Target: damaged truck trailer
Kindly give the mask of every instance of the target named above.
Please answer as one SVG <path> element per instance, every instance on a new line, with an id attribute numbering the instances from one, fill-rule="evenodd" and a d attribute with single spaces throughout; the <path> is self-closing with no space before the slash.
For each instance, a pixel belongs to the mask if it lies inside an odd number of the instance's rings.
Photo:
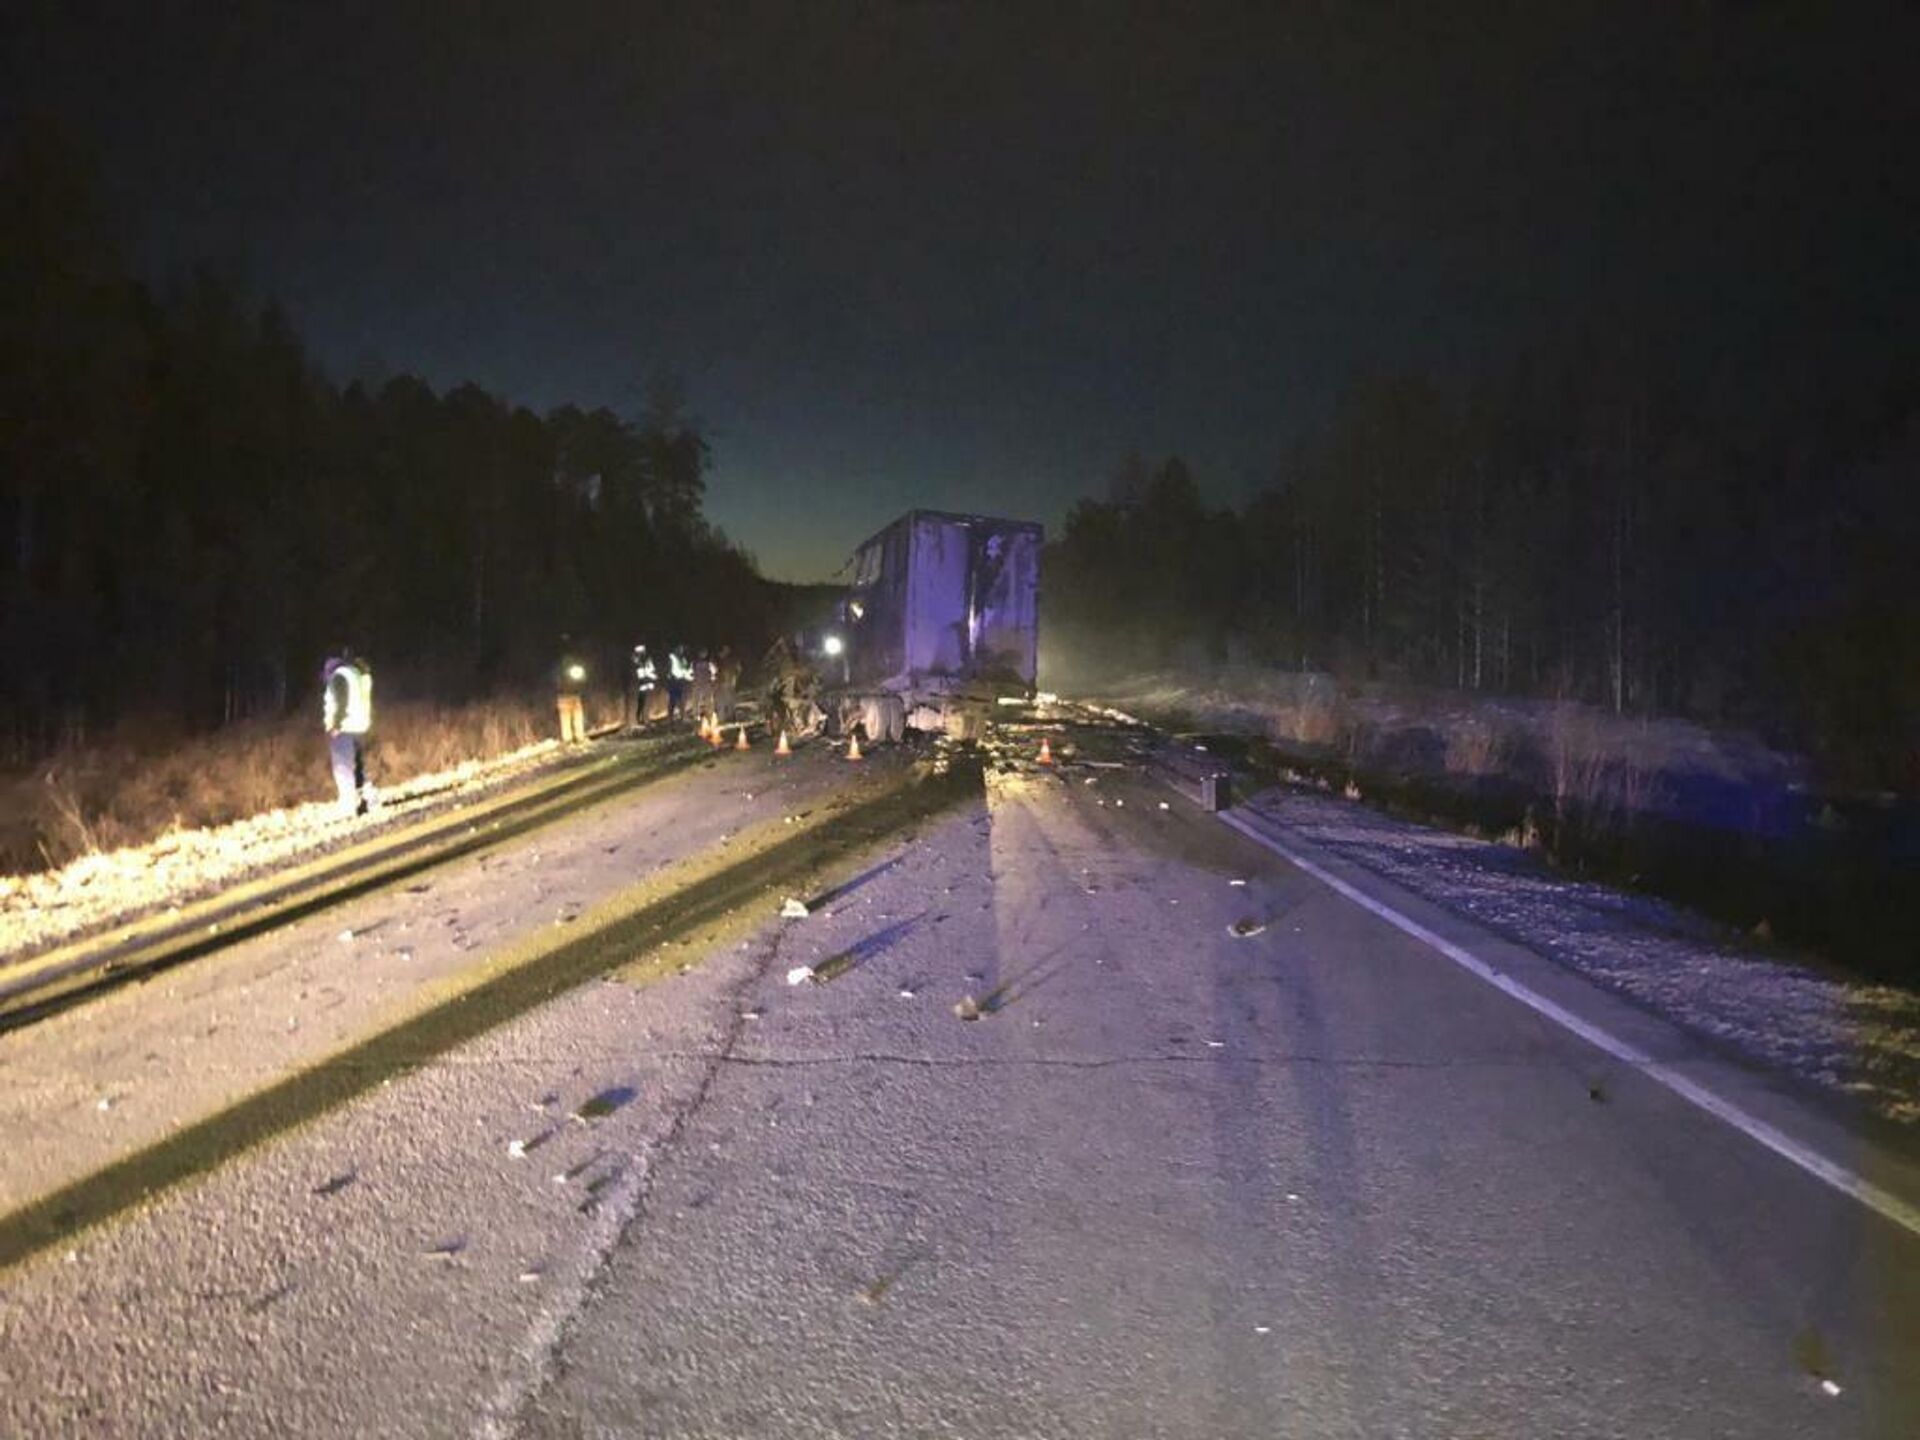
<path id="1" fill-rule="evenodd" d="M 978 738 L 998 700 L 1033 697 L 1036 680 L 1040 557 L 1045 533 L 1039 523 L 916 509 L 899 518 L 859 546 L 851 563 L 852 580 L 841 605 L 840 654 L 829 659 L 826 678 L 838 699 L 842 727 L 860 726 L 871 740 L 898 740 L 905 728 L 942 732 L 958 739 Z"/>

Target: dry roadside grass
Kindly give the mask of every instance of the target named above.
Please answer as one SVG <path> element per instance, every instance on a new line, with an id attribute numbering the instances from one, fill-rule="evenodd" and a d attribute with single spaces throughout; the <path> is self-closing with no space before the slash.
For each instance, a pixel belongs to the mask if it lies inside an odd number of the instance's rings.
<path id="1" fill-rule="evenodd" d="M 1143 715 L 1178 713 L 1191 726 L 1265 735 L 1276 743 L 1310 745 L 1353 764 L 1407 774 L 1447 774 L 1466 780 L 1507 780 L 1535 789 L 1552 813 L 1598 831 L 1619 831 L 1639 815 L 1660 807 L 1672 777 L 1693 772 L 1731 783 L 1779 786 L 1804 773 L 1800 758 L 1771 750 L 1743 731 L 1715 731 L 1685 720 L 1613 715 L 1602 707 L 1573 701 L 1479 695 L 1389 681 L 1365 682 L 1244 664 L 1199 672 L 1173 670 L 1076 677 L 1068 689 Z"/>
<path id="2" fill-rule="evenodd" d="M 1603 829 L 1625 828 L 1634 817 L 1658 804 L 1661 796 L 1660 771 L 1646 759 L 1644 748 L 1636 744 L 1631 721 L 1622 722 L 1590 707 L 1561 702 L 1550 710 L 1545 728 L 1546 751 L 1556 812 L 1563 820 L 1570 808 L 1577 808 L 1593 826 Z"/>
<path id="3" fill-rule="evenodd" d="M 81 856 L 141 844 L 174 830 L 204 828 L 332 796 L 326 741 L 312 715 L 300 715 L 234 725 L 216 733 L 168 746 L 123 742 L 62 753 L 28 771 L 0 779 L 0 873 L 16 874 L 57 867 Z M 549 703 L 505 698 L 454 706 L 402 702 L 381 707 L 368 755 L 369 777 L 376 786 L 394 786 L 414 777 L 509 753 L 554 734 L 555 720 Z M 612 709 L 590 704 L 590 721 L 611 720 Z"/>

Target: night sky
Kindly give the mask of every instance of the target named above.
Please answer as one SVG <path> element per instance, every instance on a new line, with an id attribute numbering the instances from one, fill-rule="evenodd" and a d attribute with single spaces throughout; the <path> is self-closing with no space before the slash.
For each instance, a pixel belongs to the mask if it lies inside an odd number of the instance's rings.
<path id="1" fill-rule="evenodd" d="M 1780 373 L 1890 352 L 1918 327 L 1912 218 L 1920 213 L 1920 23 L 1910 5 L 1668 3 L 1645 5 L 914 6 L 555 4 L 31 5 L 9 26 L 5 113 L 54 112 L 92 143 L 134 261 L 157 280 L 208 257 L 286 305 L 325 370 L 339 380 L 414 371 L 441 388 L 469 379 L 538 410 L 566 401 L 636 412 L 649 374 L 676 371 L 714 447 L 708 512 L 779 578 L 822 578 L 893 513 L 916 504 L 1059 519 L 1075 496 L 1098 492 L 1126 452 L 1184 455 L 1221 502 L 1257 489 L 1357 372 L 1412 366 L 1456 376 L 1596 320 L 1641 326 L 1686 364 Z"/>

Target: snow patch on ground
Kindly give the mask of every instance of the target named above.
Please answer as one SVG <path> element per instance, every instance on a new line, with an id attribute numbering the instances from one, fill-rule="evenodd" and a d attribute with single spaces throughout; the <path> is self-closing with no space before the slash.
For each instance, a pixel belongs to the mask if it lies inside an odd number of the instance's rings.
<path id="1" fill-rule="evenodd" d="M 1311 789 L 1268 790 L 1248 807 L 1301 838 L 1548 957 L 1748 1059 L 1859 1102 L 1881 1117 L 1920 1125 L 1920 995 L 1894 987 L 1849 981 L 1756 949 L 1722 926 L 1663 901 L 1556 874 L 1532 855 L 1505 845 L 1420 826 Z"/>
<path id="2" fill-rule="evenodd" d="M 0 877 L 0 961 L 16 958 L 100 928 L 210 895 L 239 882 L 366 838 L 370 834 L 475 799 L 479 794 L 547 767 L 564 753 L 558 741 L 545 740 L 487 761 L 470 761 L 441 772 L 417 776 L 382 792 L 380 806 L 366 818 L 349 815 L 334 801 L 273 811 L 215 828 L 175 831 L 139 846 L 84 856 L 58 870 Z"/>

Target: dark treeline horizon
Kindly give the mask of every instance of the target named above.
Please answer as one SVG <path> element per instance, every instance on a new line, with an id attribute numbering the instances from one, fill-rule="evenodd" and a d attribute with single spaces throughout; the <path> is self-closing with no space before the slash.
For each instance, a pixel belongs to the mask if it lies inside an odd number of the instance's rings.
<path id="1" fill-rule="evenodd" d="M 309 700 L 322 652 L 345 640 L 373 659 L 388 693 L 460 698 L 543 681 L 565 632 L 611 667 L 629 642 L 756 645 L 797 592 L 773 584 L 702 515 L 707 446 L 671 384 L 656 383 L 639 416 L 562 406 L 541 416 L 470 384 L 439 393 L 415 377 L 342 385 L 320 373 L 280 309 L 206 268 L 162 288 L 139 280 L 113 243 L 83 149 L 40 131 L 0 163 L 0 737 L 25 754 L 135 718 L 194 731 Z M 1747 726 L 1818 755 L 1845 781 L 1920 789 L 1920 589 L 1920 370 L 1859 354 L 1841 371 L 1805 358 L 1795 382 L 1758 384 L 1755 357 L 1684 379 L 1655 340 L 1595 332 L 1468 380 L 1407 373 L 1353 382 L 1327 423 L 1286 457 L 1269 489 L 1233 509 L 1212 508 L 1183 462 L 1128 460 L 1105 497 L 1079 501 L 1047 557 L 1047 650 L 1105 669 L 1236 658 L 1357 678 L 1404 679 L 1480 693 L 1579 698 L 1624 712 Z"/>
<path id="2" fill-rule="evenodd" d="M 81 153 L 43 136 L 11 153 L 0 189 L 0 598 L 0 728 L 16 756 L 136 721 L 189 732 L 305 702 L 329 647 L 347 642 L 372 660 L 388 695 L 460 699 L 544 681 L 567 635 L 613 674 L 631 641 L 741 647 L 763 639 L 774 598 L 748 557 L 702 516 L 706 445 L 671 382 L 657 379 L 638 418 L 564 405 L 540 416 L 469 384 L 440 393 L 408 374 L 375 385 L 332 383 L 311 362 L 282 312 L 205 267 L 160 290 L 135 279 L 110 244 Z"/>
<path id="3" fill-rule="evenodd" d="M 1362 680 L 1406 681 L 1478 693 L 1581 700 L 1624 714 L 1680 717 L 1746 728 L 1812 755 L 1834 783 L 1920 790 L 1920 372 L 1889 365 L 1879 382 L 1838 387 L 1816 374 L 1757 414 L 1752 392 L 1675 379 L 1649 347 L 1589 336 L 1462 384 L 1411 374 L 1356 381 L 1327 425 L 1290 455 L 1270 487 L 1235 509 L 1212 509 L 1183 461 L 1126 459 L 1105 496 L 1079 501 L 1047 555 L 1047 615 L 1052 653 L 1085 674 L 1244 660 Z"/>

